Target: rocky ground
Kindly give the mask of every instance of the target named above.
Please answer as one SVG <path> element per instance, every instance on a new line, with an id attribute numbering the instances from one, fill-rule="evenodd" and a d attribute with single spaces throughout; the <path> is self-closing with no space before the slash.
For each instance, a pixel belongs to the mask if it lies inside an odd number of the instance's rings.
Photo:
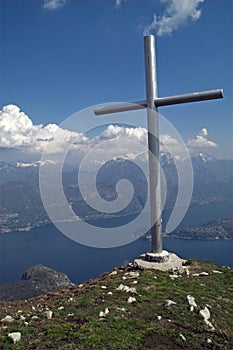
<path id="1" fill-rule="evenodd" d="M 165 272 L 150 270 L 137 270 L 127 267 L 118 268 L 109 273 L 105 273 L 98 278 L 79 285 L 63 287 L 54 292 L 32 299 L 14 302 L 1 302 L 0 315 L 0 349 L 42 349 L 123 350 L 145 350 L 156 349 L 160 350 L 193 349 L 232 349 L 232 269 L 228 267 L 220 267 L 207 262 L 191 260 L 184 270 Z"/>

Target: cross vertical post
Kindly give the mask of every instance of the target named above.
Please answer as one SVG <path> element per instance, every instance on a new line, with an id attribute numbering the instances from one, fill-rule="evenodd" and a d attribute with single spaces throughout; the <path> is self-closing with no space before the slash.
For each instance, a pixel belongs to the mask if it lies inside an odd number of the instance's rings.
<path id="1" fill-rule="evenodd" d="M 162 249 L 162 236 L 161 213 L 161 199 L 160 176 L 160 153 L 159 136 L 158 113 L 158 109 L 154 102 L 158 95 L 157 89 L 156 68 L 155 38 L 153 35 L 144 36 L 145 69 L 146 85 L 147 122 L 148 128 L 148 138 L 149 160 L 149 167 L 150 181 L 149 185 L 150 189 L 151 218 L 151 224 L 152 252 L 155 253 L 161 253 Z"/>
<path id="2" fill-rule="evenodd" d="M 142 100 L 128 103 L 124 103 L 102 107 L 98 107 L 94 109 L 95 116 L 137 110 L 147 108 L 148 139 L 149 161 L 149 179 L 151 214 L 151 226 L 152 252 L 144 254 L 141 259 L 135 259 L 136 265 L 146 268 L 151 268 L 152 264 L 154 269 L 168 270 L 172 267 L 182 267 L 182 260 L 174 254 L 170 254 L 162 249 L 162 239 L 161 200 L 160 164 L 160 145 L 159 136 L 158 113 L 158 107 L 184 103 L 204 101 L 209 100 L 223 98 L 223 90 L 219 89 L 192 93 L 165 97 L 158 97 L 156 71 L 156 62 L 155 39 L 154 35 L 146 35 L 144 39 L 145 71 L 146 77 L 146 100 Z"/>

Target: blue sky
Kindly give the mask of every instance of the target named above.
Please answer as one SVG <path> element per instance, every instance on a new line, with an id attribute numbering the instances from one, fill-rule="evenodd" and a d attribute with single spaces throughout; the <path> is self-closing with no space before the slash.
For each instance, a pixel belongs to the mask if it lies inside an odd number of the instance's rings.
<path id="1" fill-rule="evenodd" d="M 69 0 L 27 1 L 1 0 L 1 84 L 0 109 L 9 104 L 17 105 L 32 121 L 33 125 L 59 124 L 70 115 L 84 108 L 101 103 L 141 100 L 145 98 L 143 33 L 156 34 L 158 89 L 160 97 L 176 94 L 220 88 L 224 89 L 224 100 L 219 100 L 160 108 L 161 113 L 175 126 L 185 141 L 201 138 L 208 139 L 219 146 L 204 150 L 220 158 L 232 158 L 232 0 L 188 0 L 138 1 L 124 0 L 120 1 L 106 0 L 87 1 Z M 1 146 L 6 149 L 11 147 L 10 141 Z M 12 115 L 19 113 L 15 109 Z"/>

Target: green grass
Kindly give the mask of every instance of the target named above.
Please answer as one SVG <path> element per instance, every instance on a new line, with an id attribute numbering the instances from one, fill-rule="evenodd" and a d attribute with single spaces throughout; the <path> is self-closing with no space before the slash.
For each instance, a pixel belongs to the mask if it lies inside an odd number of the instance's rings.
<path id="1" fill-rule="evenodd" d="M 82 288 L 75 286 L 64 288 L 48 295 L 35 298 L 28 301 L 1 303 L 0 320 L 7 314 L 15 318 L 14 322 L 10 324 L 1 323 L 0 349 L 36 349 L 43 350 L 47 349 L 112 350 L 147 350 L 152 349 L 165 350 L 188 349 L 192 350 L 213 349 L 232 349 L 232 269 L 217 266 L 207 262 L 193 260 L 189 261 L 191 274 L 203 271 L 210 272 L 209 276 L 197 277 L 183 275 L 176 279 L 172 280 L 168 272 L 163 272 L 151 270 L 140 271 L 137 284 L 133 284 L 134 279 L 128 278 L 126 269 L 118 271 L 117 275 L 110 276 L 106 273 L 95 280 L 87 281 Z M 115 290 L 121 283 L 130 287 L 135 287 L 137 291 L 135 304 L 128 304 L 127 300 L 131 293 Z M 205 323 L 199 312 L 207 303 L 211 314 L 210 322 L 214 325 L 216 331 L 211 331 Z M 7 335 L 15 330 L 22 333 L 22 340 L 14 345 Z M 192 313 L 185 299 L 188 294 L 194 296 L 198 306 Z M 17 311 L 21 309 L 29 322 L 28 328 L 20 320 Z M 53 316 L 51 320 L 46 319 L 44 312 L 46 307 L 53 311 Z M 176 302 L 176 304 L 164 309 L 163 303 L 167 298 Z M 100 319 L 99 312 L 104 310 L 109 307 L 110 312 L 104 319 Z M 40 316 L 38 320 L 30 321 L 32 315 Z M 221 270 L 223 274 L 214 274 L 212 270 Z M 182 340 L 180 333 L 185 337 L 186 341 Z M 36 311 L 32 311 L 32 306 L 36 307 Z M 110 290 L 114 295 L 107 295 Z M 163 318 L 158 321 L 159 314 Z M 211 343 L 207 343 L 207 339 L 211 339 Z M 59 311 L 60 306 L 65 308 Z M 102 289 L 103 284 L 107 289 Z M 127 277 L 123 281 L 123 276 Z"/>

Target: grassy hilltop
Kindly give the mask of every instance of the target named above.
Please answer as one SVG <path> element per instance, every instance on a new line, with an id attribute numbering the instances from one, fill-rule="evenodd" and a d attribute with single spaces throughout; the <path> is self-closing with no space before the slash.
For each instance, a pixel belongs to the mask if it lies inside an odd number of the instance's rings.
<path id="1" fill-rule="evenodd" d="M 91 280 L 81 285 L 64 287 L 52 293 L 25 301 L 9 302 L 1 302 L 0 315 L 1 321 L 7 315 L 13 318 L 12 322 L 2 321 L 1 322 L 0 349 L 46 349 L 121 350 L 143 350 L 156 349 L 160 350 L 193 349 L 199 350 L 206 349 L 232 349 L 232 269 L 228 267 L 220 267 L 210 263 L 191 259 L 188 263 L 188 273 L 177 274 L 152 270 L 137 271 L 124 268 L 114 269 L 112 273 L 105 273 L 95 280 Z M 199 312 L 207 307 L 210 313 L 209 321 L 213 327 L 206 324 L 203 317 Z M 21 332 L 21 340 L 15 344 L 7 335 L 12 332 Z M 188 295 L 194 297 L 196 305 L 192 312 L 186 299 Z M 52 310 L 52 319 L 47 316 L 45 310 Z M 170 300 L 176 303 L 165 307 L 166 300 Z"/>

